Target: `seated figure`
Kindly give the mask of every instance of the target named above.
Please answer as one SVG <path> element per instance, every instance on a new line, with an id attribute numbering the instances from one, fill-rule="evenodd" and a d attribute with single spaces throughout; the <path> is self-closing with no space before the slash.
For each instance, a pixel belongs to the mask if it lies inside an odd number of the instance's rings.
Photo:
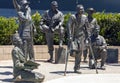
<path id="1" fill-rule="evenodd" d="M 91 52 L 90 51 L 89 62 L 89 67 L 91 68 L 95 68 L 95 63 L 96 62 L 97 65 L 97 60 L 100 59 L 101 59 L 100 69 L 105 69 L 104 64 L 106 60 L 107 56 L 107 45 L 105 40 L 103 36 L 99 35 L 100 28 L 95 28 L 93 31 L 93 33 L 90 38 L 91 40 L 91 44 L 92 50 L 94 55 L 95 62 L 94 63 L 93 56 Z"/>
<path id="2" fill-rule="evenodd" d="M 32 61 L 26 61 L 25 56 L 22 49 L 23 44 L 22 46 L 22 42 L 21 38 L 20 38 L 18 33 L 17 32 L 13 35 L 12 40 L 14 47 L 12 51 L 12 55 L 13 65 L 13 72 L 14 80 L 12 80 L 16 82 L 14 83 L 20 83 L 18 82 L 23 83 L 35 83 L 39 82 L 39 83 L 43 81 L 45 76 L 40 73 L 36 72 L 33 72 L 32 70 L 37 68 L 39 65 L 39 64 Z"/>

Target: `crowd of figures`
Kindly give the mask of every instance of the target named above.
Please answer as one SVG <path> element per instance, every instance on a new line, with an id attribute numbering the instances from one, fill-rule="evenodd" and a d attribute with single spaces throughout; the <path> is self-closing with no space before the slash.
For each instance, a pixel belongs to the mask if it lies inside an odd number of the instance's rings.
<path id="1" fill-rule="evenodd" d="M 82 73 L 78 70 L 80 70 L 80 65 L 82 54 L 83 52 L 84 58 L 84 62 L 86 62 L 87 55 L 89 54 L 89 67 L 92 69 L 99 67 L 97 65 L 98 59 L 101 59 L 99 68 L 101 69 L 105 69 L 104 64 L 106 60 L 107 54 L 107 45 L 105 40 L 103 36 L 99 35 L 100 27 L 97 22 L 98 21 L 94 18 L 93 17 L 93 13 L 95 13 L 95 10 L 92 8 L 88 8 L 87 11 L 88 16 L 85 15 L 84 5 L 78 4 L 76 7 L 76 13 L 70 16 L 69 21 L 68 19 L 67 25 L 68 43 L 67 48 L 68 46 L 67 54 L 69 51 L 70 56 L 74 56 L 75 58 L 74 72 L 77 73 Z M 33 38 L 36 33 L 36 29 L 32 20 L 31 15 L 31 10 L 29 6 L 29 2 L 26 0 L 13 0 L 13 3 L 17 13 L 19 21 L 19 28 L 13 36 L 12 40 L 15 47 L 13 48 L 12 53 L 13 62 L 14 70 L 13 68 L 14 81 L 29 81 L 37 83 L 37 82 L 41 82 L 44 80 L 45 76 L 43 74 L 36 72 L 31 71 L 39 66 L 39 64 L 35 62 L 34 52 L 33 47 Z M 58 9 L 58 5 L 57 1 L 52 1 L 51 4 L 51 8 L 44 13 L 40 22 L 40 28 L 43 33 L 45 33 L 48 48 L 48 52 L 50 56 L 50 58 L 46 61 L 52 63 L 54 59 L 53 58 L 54 44 L 53 40 L 55 32 L 59 34 L 59 48 L 63 47 L 63 44 L 65 29 L 62 25 L 63 25 L 64 17 L 63 13 L 59 10 Z"/>

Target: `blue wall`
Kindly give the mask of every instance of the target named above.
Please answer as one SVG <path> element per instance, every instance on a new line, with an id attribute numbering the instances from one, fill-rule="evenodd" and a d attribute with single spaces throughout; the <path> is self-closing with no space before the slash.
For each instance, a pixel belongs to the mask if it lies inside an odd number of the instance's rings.
<path id="1" fill-rule="evenodd" d="M 120 6 L 119 8 L 120 4 L 120 0 L 77 0 L 79 4 L 83 4 L 85 8 L 85 9 L 89 7 L 93 7 L 97 10 L 96 11 L 102 12 L 101 11 L 105 10 L 107 12 L 114 12 L 112 13 L 116 12 L 120 12 Z M 30 1 L 31 4 L 30 5 L 32 9 L 43 10 L 49 9 L 50 7 L 50 2 L 54 0 L 27 0 Z M 76 0 L 55 0 L 58 1 L 59 7 L 60 10 L 67 11 L 75 11 L 76 4 Z M 9 8 L 13 9 L 14 8 L 13 5 L 12 0 L 0 0 L 0 8 Z"/>

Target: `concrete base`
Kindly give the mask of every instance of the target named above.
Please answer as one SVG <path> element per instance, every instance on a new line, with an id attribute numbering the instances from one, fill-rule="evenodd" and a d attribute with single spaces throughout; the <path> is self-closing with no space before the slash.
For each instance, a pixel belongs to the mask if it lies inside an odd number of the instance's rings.
<path id="1" fill-rule="evenodd" d="M 59 63 L 64 64 L 65 62 L 66 49 L 65 49 L 62 47 L 58 48 L 56 48 L 55 51 L 55 63 Z"/>
<path id="2" fill-rule="evenodd" d="M 70 76 L 62 78 L 56 79 L 49 81 L 43 83 L 120 83 L 120 74 L 86 74 L 84 75 L 74 76 Z"/>

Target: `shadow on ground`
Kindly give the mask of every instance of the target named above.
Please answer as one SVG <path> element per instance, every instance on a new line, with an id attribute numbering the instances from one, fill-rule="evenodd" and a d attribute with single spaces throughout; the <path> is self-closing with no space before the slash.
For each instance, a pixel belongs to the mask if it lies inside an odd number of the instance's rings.
<path id="1" fill-rule="evenodd" d="M 6 82 L 10 82 L 8 83 L 13 82 L 13 79 L 12 78 L 8 78 L 6 79 L 0 79 L 3 83 Z"/>
<path id="2" fill-rule="evenodd" d="M 0 72 L 0 75 L 12 75 L 12 72 L 7 71 L 5 72 Z"/>
<path id="3" fill-rule="evenodd" d="M 64 73 L 65 71 L 53 71 L 55 72 L 51 72 L 49 73 L 56 74 L 64 76 Z M 66 74 L 70 74 L 75 72 L 73 71 L 66 71 L 66 73 Z"/>
<path id="4" fill-rule="evenodd" d="M 0 66 L 0 68 L 14 68 L 11 66 Z"/>

